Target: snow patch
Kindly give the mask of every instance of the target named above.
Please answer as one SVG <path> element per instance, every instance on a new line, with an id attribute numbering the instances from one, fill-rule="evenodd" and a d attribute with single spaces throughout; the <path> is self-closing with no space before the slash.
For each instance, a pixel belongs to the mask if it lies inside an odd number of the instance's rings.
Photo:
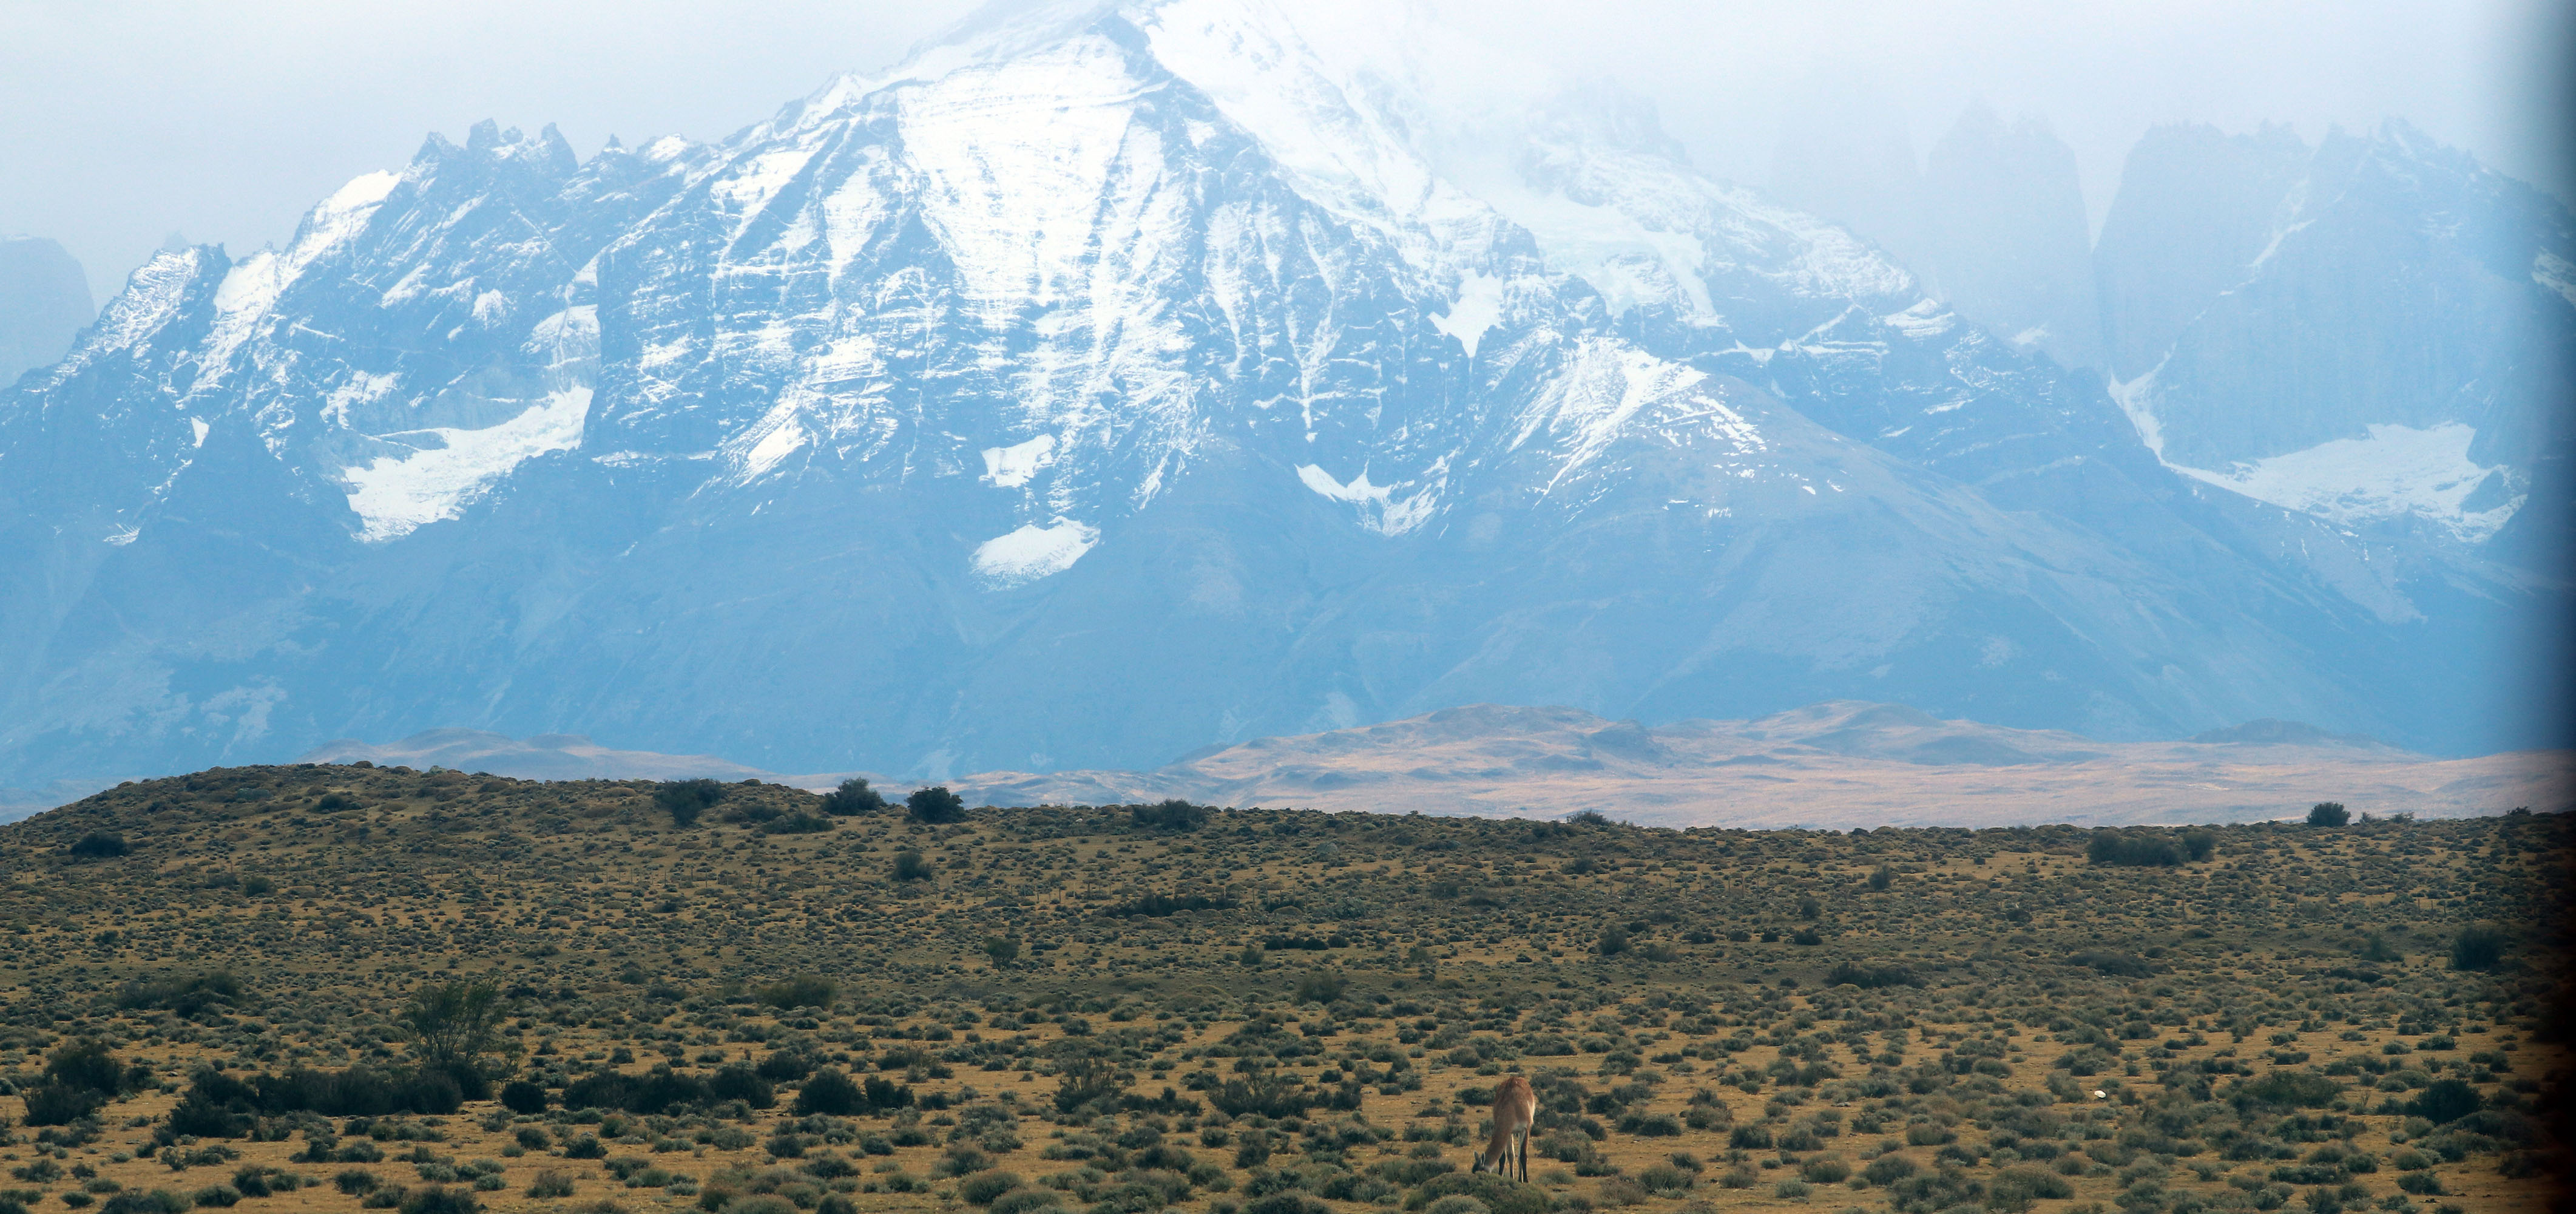
<path id="1" fill-rule="evenodd" d="M 984 481 L 997 487 L 1014 488 L 1026 485 L 1036 473 L 1053 462 L 1058 445 L 1054 434 L 1043 434 L 1014 446 L 983 449 L 980 453 L 985 466 Z"/>
<path id="2" fill-rule="evenodd" d="M 743 479 L 747 481 L 765 474 L 790 454 L 806 444 L 809 435 L 792 418 L 773 428 L 748 450 L 743 457 Z"/>
<path id="3" fill-rule="evenodd" d="M 1028 524 L 979 545 L 972 555 L 970 564 L 975 574 L 991 589 L 1009 589 L 1068 570 L 1099 541 L 1099 530 L 1086 524 L 1059 516 L 1046 527 Z"/>
<path id="4" fill-rule="evenodd" d="M 1437 486 L 1400 501 L 1394 499 L 1393 490 L 1398 486 L 1379 486 L 1371 483 L 1365 468 L 1348 483 L 1340 482 L 1316 465 L 1308 464 L 1297 467 L 1298 478 L 1309 490 L 1329 499 L 1361 506 L 1363 527 L 1390 536 L 1401 535 L 1417 527 L 1430 518 L 1438 505 Z"/>
<path id="5" fill-rule="evenodd" d="M 2477 432 L 2465 424 L 2446 422 L 2425 430 L 2397 425 L 2370 425 L 2366 438 L 2334 440 L 2297 452 L 2237 464 L 2222 472 L 2171 465 L 2178 472 L 2262 501 L 2348 525 L 2379 521 L 2411 514 L 2439 523 L 2463 540 L 2479 542 L 2496 533 L 2527 498 L 2516 475 L 2507 467 L 2478 465 L 2468 454 Z M 2510 497 L 2482 510 L 2467 509 L 2469 498 L 2497 476 Z"/>
<path id="6" fill-rule="evenodd" d="M 1899 312 L 1880 317 L 1881 323 L 1909 337 L 1916 338 L 1936 337 L 1950 332 L 1955 326 L 1955 317 L 1936 300 L 1927 297 Z"/>
<path id="7" fill-rule="evenodd" d="M 1436 329 L 1460 342 L 1467 356 L 1474 358 L 1481 336 L 1501 319 L 1504 279 L 1472 271 L 1462 279 L 1457 298 L 1446 315 L 1431 316 L 1431 323 Z"/>
<path id="8" fill-rule="evenodd" d="M 365 466 L 345 468 L 340 475 L 350 488 L 348 503 L 363 521 L 359 539 L 372 543 L 397 539 L 428 523 L 459 517 L 464 508 L 525 460 L 546 453 L 573 449 L 580 443 L 593 393 L 588 386 L 557 390 L 508 421 L 482 429 L 434 428 L 381 436 L 385 441 L 417 447 L 410 455 L 378 457 Z"/>

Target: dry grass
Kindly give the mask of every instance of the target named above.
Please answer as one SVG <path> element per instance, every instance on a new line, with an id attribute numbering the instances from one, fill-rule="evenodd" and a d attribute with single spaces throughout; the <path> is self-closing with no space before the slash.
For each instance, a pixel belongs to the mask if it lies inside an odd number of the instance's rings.
<path id="1" fill-rule="evenodd" d="M 2539 1204 L 2560 1151 L 2535 1108 L 2562 1097 L 2566 1059 L 2546 1002 L 2561 974 L 2516 926 L 2554 921 L 2567 887 L 2561 818 L 2222 829 L 2209 862 L 2154 870 L 2089 865 L 2081 831 L 1728 832 L 1282 812 L 1220 813 L 1192 832 L 1140 829 L 1123 810 L 980 810 L 959 827 L 844 818 L 826 833 L 763 835 L 742 819 L 814 809 L 807 793 L 739 784 L 695 828 L 674 829 L 644 784 L 543 784 L 436 773 L 327 767 L 236 769 L 126 787 L 0 831 L 0 1074 L 31 1087 L 49 1049 L 88 1036 L 153 1069 L 158 1086 L 106 1106 L 95 1139 L 58 1150 L 21 1125 L 0 1162 L 48 1179 L 0 1181 L 49 1211 L 85 1179 L 188 1194 L 260 1165 L 326 1182 L 241 1203 L 245 1214 L 358 1206 L 327 1181 L 352 1166 L 405 1186 L 484 1159 L 502 1187 L 477 1194 L 488 1209 L 699 1208 L 711 1192 L 773 1190 L 792 1208 L 961 1209 L 973 1187 L 938 1171 L 960 1121 L 1007 1130 L 976 1148 L 1031 1189 L 1055 1176 L 1065 1209 L 1240 1206 L 1285 1183 L 1340 1211 L 1403 1202 L 1415 1173 L 1464 1164 L 1494 1077 L 1519 1070 L 1556 1094 L 1531 1176 L 1558 1207 L 1938 1209 L 1961 1200 L 2009 1210 L 1996 1181 L 2034 1167 L 2070 1186 L 2034 1210 L 2379 1209 L 2513 1211 Z M 672 1060 L 683 1074 L 792 1051 L 945 1098 L 946 1108 L 793 1123 L 789 1082 L 774 1107 L 516 1117 L 485 1101 L 448 1116 L 330 1122 L 345 1144 L 381 1131 L 385 1163 L 295 1163 L 313 1119 L 272 1121 L 285 1140 L 155 1144 L 155 1132 L 198 1068 L 401 1066 L 398 1005 L 420 985 L 488 981 L 512 999 L 495 1068 L 550 1083 Z M 1267 1072 L 1361 1095 L 1361 1108 L 1278 1120 L 1211 1113 L 1209 1081 Z M 242 980 L 241 998 L 196 1013 L 117 1005 L 124 984 L 221 970 Z M 1178 1106 L 1057 1111 L 1060 1068 L 1098 1057 L 1140 1098 L 1174 1088 Z M 2491 1110 L 2436 1128 L 2397 1110 L 2438 1076 L 2470 1081 Z M 2493 974 L 2448 969 L 2452 935 L 2479 920 L 2507 925 L 2507 961 Z M 2331 1093 L 2315 1108 L 2266 1107 L 2239 1085 L 2274 1072 L 2323 1076 Z M 1949 1188 L 1801 1180 L 1889 1155 Z M 754 1000 L 763 984 L 804 975 L 838 984 L 830 1008 L 776 1009 Z M 1922 985 L 1825 986 L 1842 963 L 1908 969 Z M 68 846 L 93 831 L 122 835 L 128 856 L 80 861 Z M 1213 900 L 1208 908 L 1120 916 L 1153 894 Z M 606 1160 L 565 1158 L 565 1142 L 586 1133 L 606 1143 Z M 772 1157 L 781 1127 L 807 1130 L 804 1159 Z M 930 881 L 891 879 L 899 850 L 928 860 Z M 1346 983 L 1330 1005 L 1297 1000 L 1321 976 Z M 2443 1195 L 2400 1189 L 2418 1155 Z M 571 1179 L 569 1196 L 531 1196 L 541 1171 Z M 998 969 L 981 946 L 996 937 L 1027 945 Z M 1259 1168 L 1236 1166 L 1247 1137 L 1272 1143 Z M 2329 1146 L 2374 1170 L 2304 1162 Z M 1760 1129 L 1772 1146 L 1729 1145 L 1733 1128 Z"/>

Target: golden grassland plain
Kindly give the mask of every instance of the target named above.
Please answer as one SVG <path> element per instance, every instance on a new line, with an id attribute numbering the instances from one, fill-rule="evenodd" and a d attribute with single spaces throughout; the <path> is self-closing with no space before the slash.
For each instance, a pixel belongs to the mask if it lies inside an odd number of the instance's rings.
<path id="1" fill-rule="evenodd" d="M 393 767 L 232 768 L 125 786 L 0 830 L 0 1206 L 106 1214 L 391 1209 L 849 1214 L 849 1210 L 1358 1211 L 1718 1210 L 2484 1212 L 2542 1209 L 2562 1190 L 2567 1070 L 2554 931 L 2569 887 L 2562 816 L 2138 830 L 1671 831 L 1622 824 L 1150 807 L 973 810 L 945 825 L 886 811 L 833 818 L 822 798 L 782 786 L 520 781 Z M 1466 1173 L 1494 1084 L 1527 1074 L 1542 1096 L 1527 1186 Z M 466 1042 L 478 1094 L 438 1085 L 419 1000 L 491 990 L 489 1034 Z M 274 1099 L 257 1085 L 301 1072 L 376 1077 L 375 1097 Z M 86 1099 L 70 1078 L 85 1047 L 114 1064 Z"/>

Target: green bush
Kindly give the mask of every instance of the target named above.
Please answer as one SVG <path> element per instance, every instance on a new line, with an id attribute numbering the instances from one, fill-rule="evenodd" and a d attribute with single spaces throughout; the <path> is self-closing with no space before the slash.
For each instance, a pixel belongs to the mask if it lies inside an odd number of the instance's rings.
<path id="1" fill-rule="evenodd" d="M 1211 807 L 1194 804 L 1185 800 L 1173 799 L 1150 805 L 1137 804 L 1128 806 L 1132 821 L 1140 828 L 1179 831 L 1193 831 L 1199 828 L 1213 812 Z"/>
<path id="2" fill-rule="evenodd" d="M 837 1068 L 827 1068 L 814 1072 L 805 1082 L 790 1110 L 797 1116 L 823 1115 L 846 1116 L 862 1111 L 866 1103 L 861 1088 Z"/>
<path id="3" fill-rule="evenodd" d="M 930 880 L 934 874 L 932 868 L 920 852 L 907 849 L 896 854 L 891 864 L 890 875 L 895 882 L 902 883 Z"/>
<path id="4" fill-rule="evenodd" d="M 991 1205 L 998 1198 L 1021 1185 L 1021 1178 L 1012 1173 L 1001 1171 L 979 1171 L 967 1177 L 958 1187 L 958 1196 L 969 1204 L 979 1206 Z"/>
<path id="5" fill-rule="evenodd" d="M 2350 813 L 2342 803 L 2329 801 L 2314 804 L 2306 819 L 2306 824 L 2315 827 L 2343 827 L 2350 822 Z"/>
<path id="6" fill-rule="evenodd" d="M 2104 830 L 2096 832 L 2088 843 L 2086 854 L 2089 862 L 2096 865 L 2168 867 L 2186 863 L 2186 851 L 2171 837 L 2161 832 Z"/>
<path id="7" fill-rule="evenodd" d="M 81 859 L 104 859 L 124 856 L 130 851 L 129 845 L 121 835 L 110 832 L 93 831 L 83 835 L 68 848 L 69 855 Z"/>
<path id="8" fill-rule="evenodd" d="M 2474 925 L 2462 930 L 2454 939 L 2451 951 L 2451 968 L 2463 971 L 2491 971 L 2502 962 L 2507 941 L 2502 932 L 2490 926 Z"/>
<path id="9" fill-rule="evenodd" d="M 828 1008 L 838 995 L 838 985 L 829 979 L 813 976 L 800 976 L 759 988 L 756 996 L 762 1004 L 785 1010 L 803 1007 Z"/>
<path id="10" fill-rule="evenodd" d="M 499 1101 L 507 1109 L 515 1113 L 534 1116 L 542 1114 L 549 1105 L 545 1087 L 525 1080 L 514 1080 L 504 1085 L 499 1094 Z"/>
<path id="11" fill-rule="evenodd" d="M 479 1214 L 481 1206 L 469 1191 L 431 1185 L 406 1192 L 399 1205 L 400 1214 Z"/>
<path id="12" fill-rule="evenodd" d="M 917 789 L 906 798 L 907 817 L 914 822 L 926 824 L 947 824 L 965 821 L 967 815 L 963 800 L 945 786 L 932 786 Z"/>
<path id="13" fill-rule="evenodd" d="M 191 1019 L 212 1008 L 231 1006 L 241 998 L 244 991 L 238 978 L 228 971 L 219 971 L 185 978 L 169 978 L 156 981 L 132 981 L 121 987 L 117 997 L 118 1007 L 126 1009 L 163 1009 Z"/>
<path id="14" fill-rule="evenodd" d="M 2430 1084 L 2404 1107 L 2407 1115 L 2426 1118 L 2438 1125 L 2453 1122 L 2477 1112 L 2485 1104 L 2478 1090 L 2466 1081 L 2453 1077 L 2445 1077 Z"/>
<path id="15" fill-rule="evenodd" d="M 654 800 L 671 817 L 675 826 L 682 828 L 694 826 L 704 811 L 722 801 L 727 794 L 724 785 L 712 779 L 701 778 L 689 780 L 661 782 L 655 786 Z"/>
<path id="16" fill-rule="evenodd" d="M 1545 1189 L 1494 1173 L 1451 1173 L 1433 1178 L 1410 1192 L 1402 1204 L 1407 1211 L 1422 1212 L 1439 1199 L 1453 1195 L 1463 1195 L 1481 1202 L 1494 1214 L 1547 1214 L 1554 1206 Z"/>
<path id="17" fill-rule="evenodd" d="M 1824 983 L 1828 987 L 1847 984 L 1864 989 L 1877 989 L 1901 986 L 1922 986 L 1924 980 L 1907 967 L 1900 964 L 1868 966 L 1846 961 L 1837 963 L 1826 975 Z"/>
<path id="18" fill-rule="evenodd" d="M 842 781 L 835 790 L 822 798 L 822 812 L 834 816 L 870 815 L 882 812 L 889 806 L 884 797 L 871 788 L 867 779 L 853 777 Z"/>

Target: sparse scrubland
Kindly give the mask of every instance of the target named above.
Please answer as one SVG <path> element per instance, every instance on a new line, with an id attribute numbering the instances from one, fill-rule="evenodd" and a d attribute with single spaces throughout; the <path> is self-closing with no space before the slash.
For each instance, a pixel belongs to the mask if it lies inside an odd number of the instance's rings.
<path id="1" fill-rule="evenodd" d="M 995 810 L 755 784 L 537 783 L 394 767 L 235 768 L 125 786 L 0 831 L 0 1213 L 178 1214 L 187 1209 L 839 1214 L 858 1210 L 1404 1212 L 1780 1208 L 1934 1212 L 2511 1211 L 2545 1208 L 2562 1188 L 2568 1065 L 2560 1003 L 2569 824 L 2559 815 L 2133 830 L 1660 831 L 1600 819 L 1536 822 L 1156 806 Z M 1519 1072 L 1540 1096 L 1528 1186 L 1467 1171 L 1494 1084 Z"/>

